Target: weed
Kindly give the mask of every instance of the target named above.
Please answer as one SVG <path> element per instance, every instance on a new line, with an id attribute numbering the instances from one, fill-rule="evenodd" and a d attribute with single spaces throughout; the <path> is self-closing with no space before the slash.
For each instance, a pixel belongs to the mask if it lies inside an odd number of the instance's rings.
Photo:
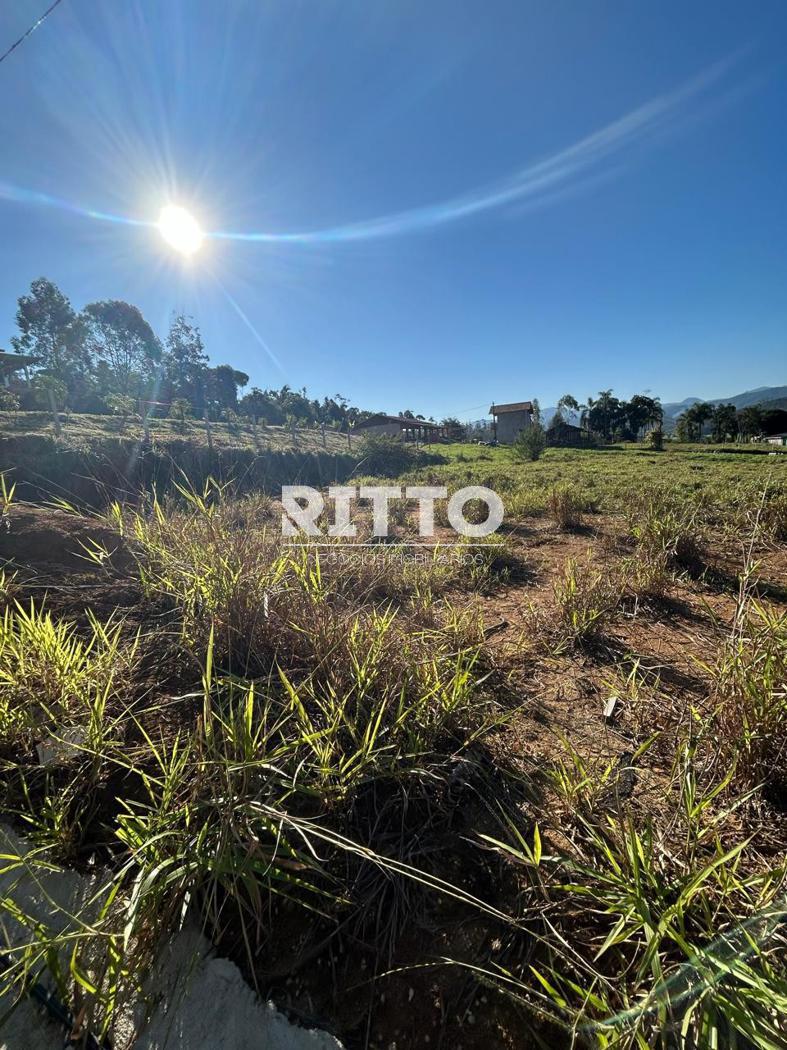
<path id="1" fill-rule="evenodd" d="M 703 532 L 698 521 L 698 506 L 691 501 L 683 500 L 674 493 L 664 489 L 653 489 L 647 491 L 629 507 L 627 514 L 632 532 L 637 544 L 637 556 L 657 577 L 668 570 L 680 568 L 696 571 L 702 565 Z"/>
<path id="2" fill-rule="evenodd" d="M 563 530 L 576 530 L 582 525 L 584 504 L 581 495 L 577 489 L 570 485 L 564 483 L 553 487 L 550 491 L 548 499 L 548 511 L 556 525 Z"/>
<path id="3" fill-rule="evenodd" d="M 124 692 L 127 674 L 135 659 L 136 643 L 123 641 L 121 623 L 103 625 L 90 613 L 87 638 L 81 637 L 74 625 L 59 621 L 33 604 L 26 609 L 16 602 L 5 609 L 0 625 L 0 737 L 5 742 L 18 742 L 22 735 L 41 738 L 52 728 L 78 724 L 85 728 L 87 747 L 101 749 L 106 725 L 106 707 L 110 697 Z"/>
<path id="4" fill-rule="evenodd" d="M 644 669 L 639 658 L 630 658 L 623 663 L 614 667 L 611 673 L 604 677 L 603 684 L 606 691 L 605 700 L 616 699 L 621 705 L 621 714 L 637 733 L 649 732 L 660 722 L 658 717 L 664 709 L 662 690 L 658 672 Z"/>
<path id="5" fill-rule="evenodd" d="M 558 623 L 558 632 L 562 643 L 572 645 L 581 644 L 597 636 L 616 608 L 620 599 L 620 590 L 615 581 L 587 560 L 583 564 L 572 558 L 567 560 L 561 577 L 554 586 L 554 593 Z"/>
<path id="6" fill-rule="evenodd" d="M 782 798 L 787 791 L 787 614 L 769 608 L 756 600 L 745 597 L 741 600 L 731 633 L 711 671 L 714 682 L 719 740 L 749 785 L 764 784 Z"/>
<path id="7" fill-rule="evenodd" d="M 595 815 L 589 807 L 580 808 L 573 821 L 571 849 L 560 854 L 543 841 L 543 828 L 531 847 L 511 814 L 507 820 L 508 841 L 486 839 L 518 862 L 527 873 L 533 901 L 541 900 L 545 913 L 537 954 L 522 976 L 503 971 L 487 976 L 531 1011 L 551 1017 L 595 1047 L 642 1048 L 663 1044 L 684 1049 L 744 1045 L 766 1050 L 783 1044 L 787 991 L 782 908 L 779 902 L 785 875 L 784 869 L 744 871 L 743 859 L 751 842 L 747 838 L 730 847 L 722 841 L 718 828 L 723 815 L 709 819 L 710 807 L 730 782 L 726 779 L 701 793 L 693 781 L 680 793 L 677 812 L 661 831 L 650 817 L 638 826 L 632 816 L 618 812 Z M 556 782 L 573 784 L 568 797 L 583 799 L 590 776 L 584 763 L 572 759 Z M 680 751 L 685 769 L 693 769 L 692 745 L 686 740 Z M 687 829 L 681 843 L 672 832 L 675 819 Z M 581 921 L 589 913 L 596 917 L 593 924 Z"/>

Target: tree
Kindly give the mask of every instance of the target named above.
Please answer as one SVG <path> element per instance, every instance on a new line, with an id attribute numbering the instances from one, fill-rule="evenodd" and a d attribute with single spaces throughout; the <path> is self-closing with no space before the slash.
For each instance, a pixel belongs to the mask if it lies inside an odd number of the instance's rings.
<path id="1" fill-rule="evenodd" d="M 332 424 L 337 423 L 342 424 L 346 423 L 348 416 L 348 400 L 339 394 L 337 394 L 332 398 L 325 397 L 319 409 L 319 418 L 321 422 Z"/>
<path id="2" fill-rule="evenodd" d="M 206 378 L 208 357 L 205 352 L 199 328 L 190 317 L 180 314 L 173 318 L 167 338 L 164 364 L 173 397 L 189 400 L 201 416 L 204 407 Z"/>
<path id="3" fill-rule="evenodd" d="M 704 402 L 697 402 L 688 409 L 686 414 L 692 429 L 695 436 L 694 440 L 701 440 L 705 423 L 713 416 L 714 408 L 712 404 Z"/>
<path id="4" fill-rule="evenodd" d="M 206 370 L 206 389 L 208 401 L 216 403 L 223 410 L 237 408 L 238 388 L 248 384 L 249 378 L 245 373 L 236 370 L 226 363 Z"/>
<path id="5" fill-rule="evenodd" d="M 557 401 L 556 411 L 556 415 L 569 422 L 567 410 L 574 414 L 579 414 L 581 410 L 578 401 L 570 394 L 565 394 Z"/>
<path id="6" fill-rule="evenodd" d="M 677 417 L 675 431 L 677 439 L 681 442 L 689 442 L 693 440 L 694 434 L 693 422 L 687 409 Z"/>
<path id="7" fill-rule="evenodd" d="M 35 355 L 37 368 L 65 383 L 70 391 L 75 392 L 90 372 L 89 358 L 85 347 L 81 323 L 69 300 L 52 281 L 42 276 L 32 282 L 30 294 L 19 297 L 16 323 L 21 335 L 12 337 L 11 344 L 17 352 Z"/>
<path id="8" fill-rule="evenodd" d="M 728 440 L 734 440 L 738 432 L 737 413 L 734 404 L 720 404 L 715 407 L 712 417 L 712 436 L 714 441 L 721 442 Z"/>
<path id="9" fill-rule="evenodd" d="M 541 423 L 534 419 L 530 426 L 523 428 L 518 435 L 512 447 L 515 455 L 523 460 L 534 461 L 539 459 L 546 446 L 546 435 Z"/>
<path id="10" fill-rule="evenodd" d="M 152 329 L 137 307 L 120 300 L 108 300 L 87 304 L 82 315 L 87 344 L 96 366 L 105 365 L 112 389 L 121 394 L 142 393 L 142 388 L 150 381 L 161 358 L 161 347 Z"/>
<path id="11" fill-rule="evenodd" d="M 587 410 L 583 417 L 584 421 L 588 428 L 602 435 L 606 440 L 610 440 L 614 432 L 625 419 L 621 412 L 621 402 L 612 395 L 612 389 L 599 392 L 598 401 L 590 397 L 587 400 Z"/>
<path id="12" fill-rule="evenodd" d="M 643 394 L 635 394 L 629 402 L 621 402 L 621 413 L 625 418 L 630 437 L 635 440 L 639 439 L 642 432 L 649 426 L 655 426 L 660 427 L 663 416 L 663 411 L 659 399 L 655 399 Z"/>
<path id="13" fill-rule="evenodd" d="M 270 415 L 271 402 L 267 395 L 257 387 L 253 387 L 251 391 L 242 398 L 239 403 L 238 408 L 241 414 L 252 418 L 256 423 L 260 418 L 269 419 Z"/>
<path id="14" fill-rule="evenodd" d="M 761 434 L 763 426 L 763 415 L 762 411 L 758 405 L 744 407 L 738 414 L 738 424 L 741 435 L 748 438 L 755 437 Z"/>
<path id="15" fill-rule="evenodd" d="M 678 417 L 676 424 L 676 435 L 680 441 L 688 442 L 701 440 L 704 424 L 714 415 L 714 405 L 697 401 Z"/>
<path id="16" fill-rule="evenodd" d="M 693 407 L 693 415 L 699 427 L 699 438 L 702 439 L 705 425 L 712 417 L 714 412 L 714 405 L 706 402 L 698 402 Z"/>
<path id="17" fill-rule="evenodd" d="M 764 435 L 772 435 L 787 432 L 787 410 L 782 408 L 770 409 L 761 409 L 761 430 Z"/>

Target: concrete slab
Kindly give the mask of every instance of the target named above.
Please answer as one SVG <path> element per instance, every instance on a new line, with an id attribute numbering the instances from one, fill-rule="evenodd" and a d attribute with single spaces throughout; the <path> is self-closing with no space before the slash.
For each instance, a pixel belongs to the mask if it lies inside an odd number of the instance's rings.
<path id="1" fill-rule="evenodd" d="M 115 1050 L 204 1050 L 209 1047 L 224 1050 L 341 1050 L 341 1044 L 329 1033 L 294 1025 L 271 1004 L 260 1000 L 231 961 L 215 957 L 208 941 L 199 931 L 184 929 L 162 951 L 150 974 L 148 1001 L 128 1004 L 114 1037 Z M 0 823 L 0 897 L 16 901 L 29 914 L 54 930 L 75 929 L 75 914 L 91 915 L 97 906 L 90 901 L 100 885 L 100 876 L 91 879 L 65 869 L 29 864 L 30 844 Z M 0 1050 L 63 1050 L 63 1029 L 25 995 L 0 1029 Z M 0 936 L 5 945 L 25 943 L 29 936 L 23 926 L 6 916 L 0 923 Z M 10 990 L 0 995 L 0 1018 L 12 1006 L 15 996 Z"/>

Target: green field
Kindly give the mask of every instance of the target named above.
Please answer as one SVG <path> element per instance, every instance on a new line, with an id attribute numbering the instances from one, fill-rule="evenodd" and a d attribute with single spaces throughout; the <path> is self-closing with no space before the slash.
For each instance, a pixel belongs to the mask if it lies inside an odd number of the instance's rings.
<path id="1" fill-rule="evenodd" d="M 431 464 L 406 475 L 406 481 L 446 485 L 452 491 L 467 485 L 482 484 L 494 489 L 503 499 L 508 515 L 513 519 L 546 511 L 551 489 L 556 485 L 572 485 L 588 510 L 621 513 L 634 490 L 643 485 L 668 488 L 683 497 L 704 503 L 710 515 L 715 507 L 723 514 L 725 509 L 743 505 L 763 491 L 775 491 L 787 484 L 787 454 L 768 455 L 736 451 L 717 451 L 711 446 L 667 446 L 664 452 L 656 453 L 635 445 L 614 446 L 598 450 L 548 449 L 537 462 L 522 462 L 510 448 L 455 444 L 437 447 L 436 452 L 447 461 L 443 464 Z"/>

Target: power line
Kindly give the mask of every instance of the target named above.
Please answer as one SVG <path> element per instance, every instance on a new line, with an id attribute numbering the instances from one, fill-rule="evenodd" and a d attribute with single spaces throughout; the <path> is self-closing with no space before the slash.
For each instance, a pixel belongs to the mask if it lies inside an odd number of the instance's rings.
<path id="1" fill-rule="evenodd" d="M 31 34 L 37 29 L 63 0 L 54 0 L 50 7 L 4 52 L 0 58 L 0 64 Z"/>

